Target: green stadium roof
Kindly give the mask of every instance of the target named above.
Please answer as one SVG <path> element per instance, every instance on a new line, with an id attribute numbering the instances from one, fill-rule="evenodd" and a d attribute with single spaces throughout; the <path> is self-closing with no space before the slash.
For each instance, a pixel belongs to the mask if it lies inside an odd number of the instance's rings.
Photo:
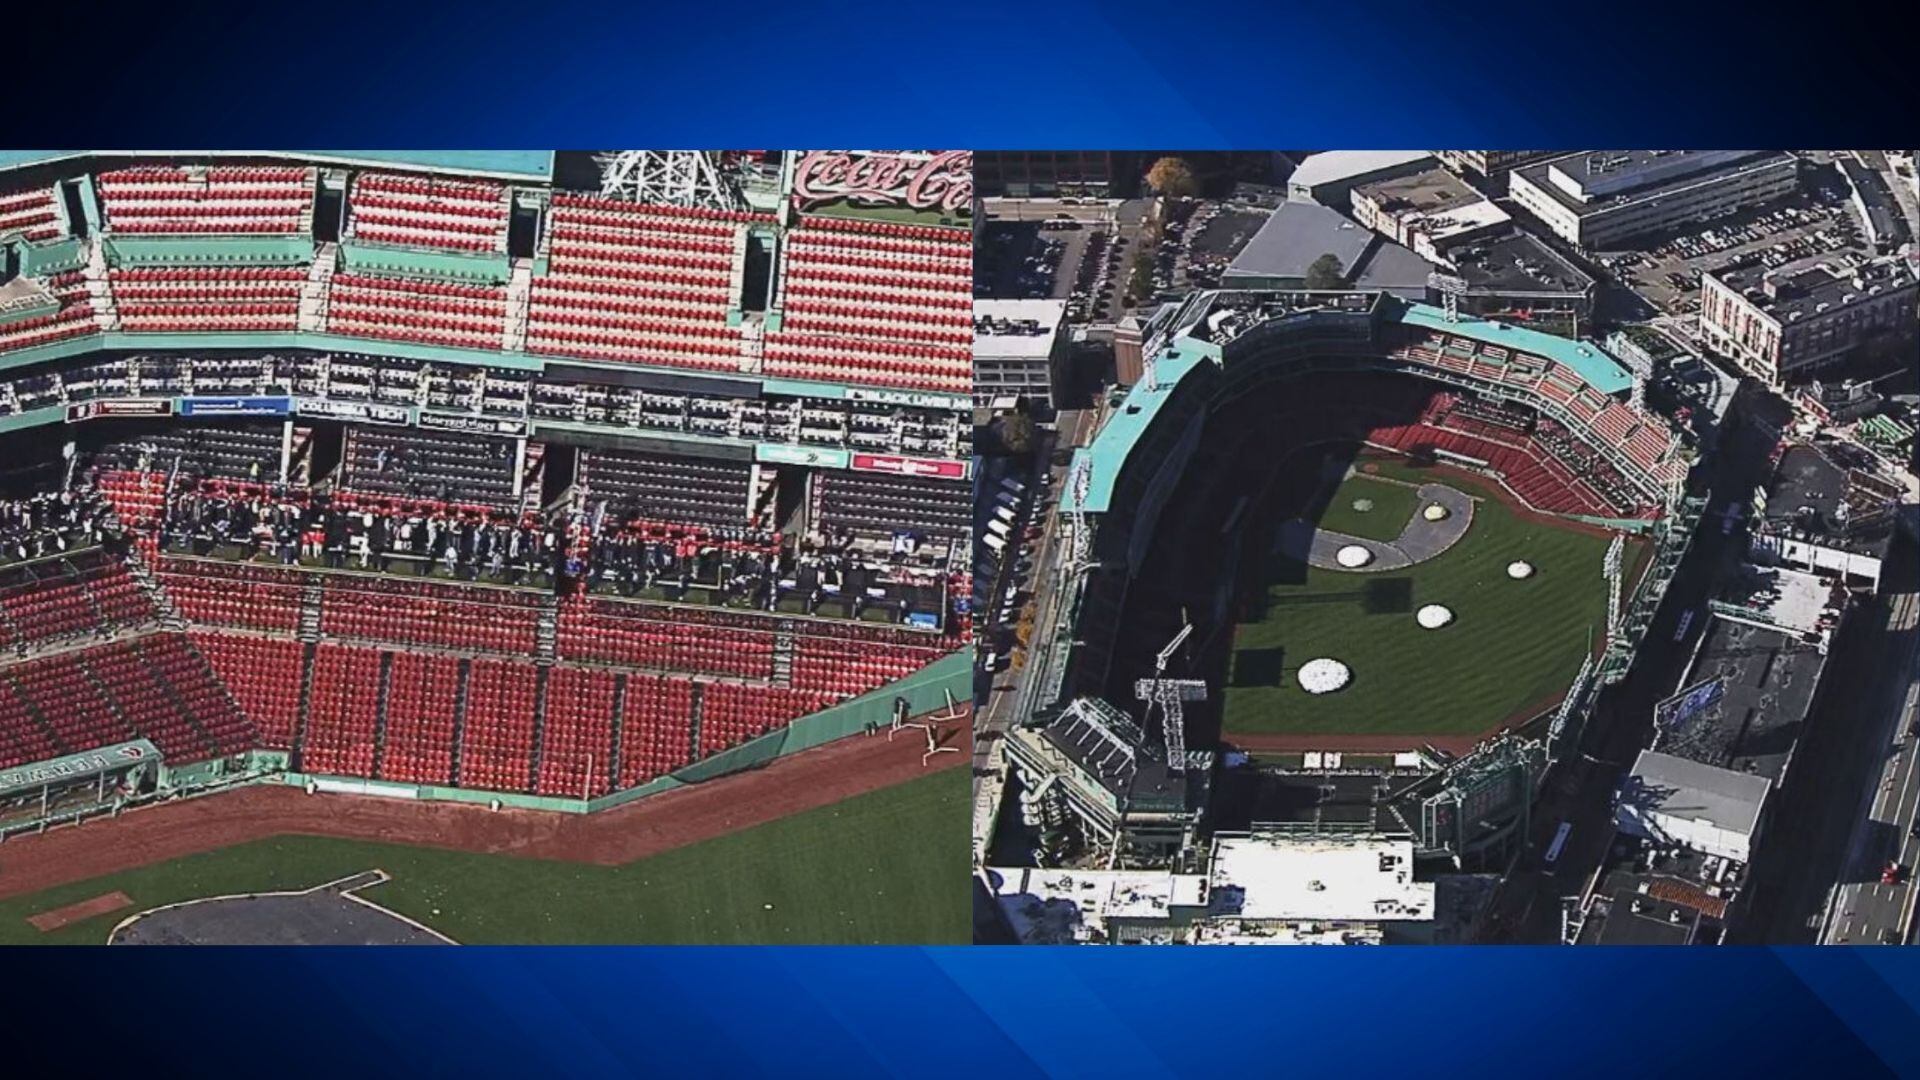
<path id="1" fill-rule="evenodd" d="M 1089 446 L 1074 451 L 1075 468 L 1084 460 L 1092 462 L 1085 504 L 1081 506 L 1070 477 L 1059 506 L 1063 512 L 1083 511 L 1098 513 L 1108 512 L 1114 483 L 1139 437 L 1146 431 L 1182 379 L 1201 362 L 1210 359 L 1199 342 L 1183 341 L 1158 355 L 1155 365 L 1155 384 L 1150 386 L 1144 381 L 1130 389 L 1119 409 L 1110 415 Z"/>
<path id="2" fill-rule="evenodd" d="M 1569 339 L 1514 325 L 1464 315 L 1456 322 L 1447 322 L 1441 309 L 1426 304 L 1410 303 L 1405 305 L 1397 317 L 1401 323 L 1452 334 L 1546 358 L 1574 370 L 1587 383 L 1601 393 L 1610 395 L 1625 392 L 1632 387 L 1632 376 L 1626 368 L 1598 345 L 1590 341 Z"/>

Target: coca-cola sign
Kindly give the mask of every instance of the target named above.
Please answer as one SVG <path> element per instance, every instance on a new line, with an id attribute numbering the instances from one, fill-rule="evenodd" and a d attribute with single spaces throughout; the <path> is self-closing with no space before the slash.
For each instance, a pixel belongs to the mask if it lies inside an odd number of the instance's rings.
<path id="1" fill-rule="evenodd" d="M 794 176 L 793 193 L 796 204 L 804 210 L 831 201 L 846 200 L 868 206 L 902 206 L 917 210 L 938 209 L 943 215 L 953 215 L 970 206 L 973 192 L 972 155 L 970 151 L 947 151 L 926 155 L 878 152 L 810 151 L 801 159 Z"/>

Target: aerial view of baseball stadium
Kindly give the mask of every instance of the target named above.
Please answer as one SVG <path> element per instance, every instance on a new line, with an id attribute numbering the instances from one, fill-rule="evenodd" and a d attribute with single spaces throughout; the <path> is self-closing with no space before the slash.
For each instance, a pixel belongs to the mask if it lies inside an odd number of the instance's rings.
<path id="1" fill-rule="evenodd" d="M 971 658 L 970 157 L 965 152 L 741 151 L 76 151 L 0 153 L 0 944 L 862 943 L 964 941 L 967 913 L 951 881 L 961 857 Z"/>

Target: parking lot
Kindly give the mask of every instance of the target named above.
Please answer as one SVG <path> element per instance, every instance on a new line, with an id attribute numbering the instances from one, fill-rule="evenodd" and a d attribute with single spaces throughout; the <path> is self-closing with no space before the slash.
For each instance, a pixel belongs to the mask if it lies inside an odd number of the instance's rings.
<path id="1" fill-rule="evenodd" d="M 1846 209 L 1846 192 L 1836 177 L 1789 198 L 1706 222 L 1687 233 L 1655 239 L 1639 249 L 1597 253 L 1594 261 L 1664 315 L 1691 316 L 1698 314 L 1700 278 L 1703 272 L 1742 269 L 1755 266 L 1777 267 L 1808 257 L 1855 248 L 1861 243 L 1860 230 Z"/>

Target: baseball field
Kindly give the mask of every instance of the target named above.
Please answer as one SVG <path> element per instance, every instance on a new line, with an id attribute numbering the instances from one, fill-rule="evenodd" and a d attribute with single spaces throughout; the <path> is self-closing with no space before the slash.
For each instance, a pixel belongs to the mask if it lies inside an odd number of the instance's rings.
<path id="1" fill-rule="evenodd" d="M 1607 603 L 1602 563 L 1611 536 L 1601 529 L 1520 511 L 1492 484 L 1455 470 L 1418 469 L 1397 460 L 1370 458 L 1333 493 L 1316 525 L 1377 540 L 1395 536 L 1414 511 L 1412 488 L 1391 481 L 1443 483 L 1477 499 L 1466 536 L 1438 555 L 1402 569 L 1361 572 L 1317 568 L 1276 552 L 1263 557 L 1265 580 L 1249 583 L 1233 635 L 1229 674 L 1223 694 L 1223 730 L 1230 741 L 1276 746 L 1301 736 L 1408 736 L 1465 736 L 1483 733 L 1551 704 L 1570 686 L 1585 656 L 1601 639 Z M 1337 692 L 1310 695 L 1294 677 L 1302 664 L 1327 657 L 1349 666 L 1352 682 Z M 1419 626 L 1414 613 L 1430 603 L 1450 608 L 1454 621 L 1438 630 Z M 1526 580 L 1510 579 L 1506 568 L 1514 561 L 1527 561 L 1536 571 Z"/>
<path id="2" fill-rule="evenodd" d="M 363 892 L 364 898 L 462 943 L 531 944 L 961 943 L 969 933 L 968 896 L 953 882 L 966 857 L 967 772 L 949 768 L 748 828 L 614 866 L 341 838 L 282 835 L 195 854 L 0 900 L 0 944 L 104 943 L 115 924 L 140 911 L 201 898 L 308 888 L 377 869 L 392 879 Z M 66 911 L 52 930 L 28 920 Z M 10 848 L 0 846 L 0 887 L 6 882 Z"/>

